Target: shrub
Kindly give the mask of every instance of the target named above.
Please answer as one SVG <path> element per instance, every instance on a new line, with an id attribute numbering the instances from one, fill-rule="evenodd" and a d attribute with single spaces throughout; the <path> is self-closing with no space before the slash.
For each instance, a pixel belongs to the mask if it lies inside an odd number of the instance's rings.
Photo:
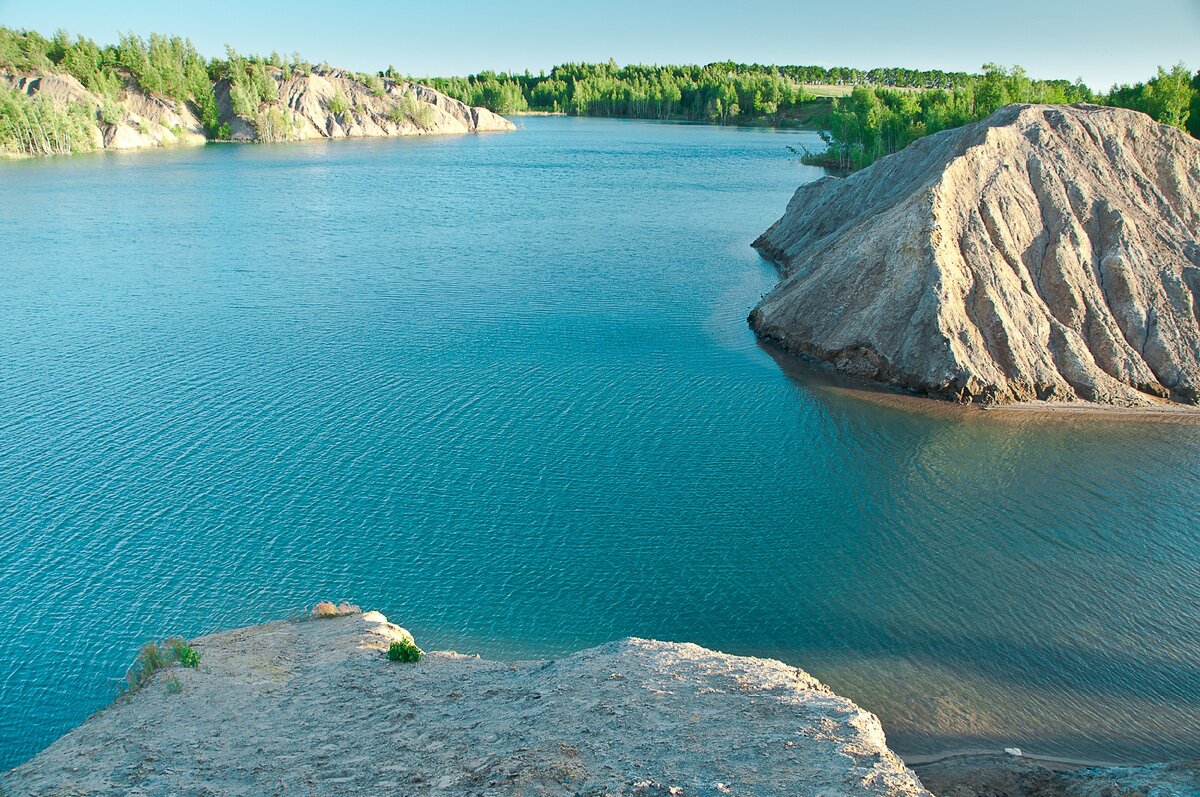
<path id="1" fill-rule="evenodd" d="M 70 103 L 62 107 L 47 97 L 37 96 L 30 98 L 22 92 L 0 87 L 0 151 L 29 155 L 67 154 L 93 149 L 95 145 L 96 118 L 94 110 L 79 103 Z"/>
<path id="2" fill-rule="evenodd" d="M 312 616 L 319 619 L 324 618 L 330 618 L 361 613 L 361 607 L 344 602 L 336 604 L 330 601 L 323 601 L 316 604 L 312 611 Z"/>
<path id="3" fill-rule="evenodd" d="M 404 92 L 399 98 L 396 105 L 391 108 L 388 113 L 389 118 L 398 125 L 408 123 L 423 129 L 431 129 L 433 122 L 433 110 L 431 106 L 419 100 L 410 92 Z"/>
<path id="4" fill-rule="evenodd" d="M 133 665 L 127 670 L 123 692 L 127 695 L 137 691 L 147 684 L 157 672 L 171 667 L 176 664 L 192 668 L 198 666 L 201 654 L 193 648 L 182 637 L 172 637 L 161 643 L 152 642 L 143 645 Z M 172 684 L 168 681 L 168 691 Z"/>
<path id="5" fill-rule="evenodd" d="M 385 86 L 382 79 L 379 75 L 369 75 L 362 73 L 356 73 L 356 80 L 370 90 L 374 96 L 384 96 L 385 92 Z"/>
<path id="6" fill-rule="evenodd" d="M 328 102 L 328 108 L 331 113 L 339 115 L 344 114 L 349 110 L 348 102 L 342 93 L 339 90 Z"/>
<path id="7" fill-rule="evenodd" d="M 178 677 L 179 676 L 171 675 L 166 682 L 166 691 L 170 694 L 179 694 L 182 690 L 182 683 Z"/>
<path id="8" fill-rule="evenodd" d="M 258 113 L 256 127 L 260 141 L 267 142 L 278 142 L 291 140 L 294 136 L 295 131 L 294 118 L 291 112 L 276 104 L 268 106 Z"/>
<path id="9" fill-rule="evenodd" d="M 168 641 L 172 653 L 176 661 L 184 667 L 191 668 L 195 668 L 200 664 L 201 654 L 181 638 L 176 637 Z"/>
<path id="10" fill-rule="evenodd" d="M 394 662 L 414 663 L 422 659 L 423 653 L 412 640 L 403 640 L 392 642 L 387 651 L 387 659 Z"/>
<path id="11" fill-rule="evenodd" d="M 123 113 L 119 105 L 114 101 L 104 96 L 101 108 L 101 117 L 104 122 L 109 125 L 117 124 L 123 118 Z"/>

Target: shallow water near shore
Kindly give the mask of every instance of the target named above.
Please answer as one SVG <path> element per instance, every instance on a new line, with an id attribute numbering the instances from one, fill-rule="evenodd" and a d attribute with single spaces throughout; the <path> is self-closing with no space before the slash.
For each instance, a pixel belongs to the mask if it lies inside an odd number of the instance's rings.
<path id="1" fill-rule="evenodd" d="M 437 139 L 236 146 L 0 164 L 0 501 L 0 768 L 23 761 L 110 700 L 141 642 L 174 633 L 190 636 L 295 614 L 319 599 L 350 599 L 411 629 L 421 644 L 504 658 L 548 657 L 633 634 L 794 662 L 881 717 L 893 748 L 904 754 L 1015 746 L 1044 755 L 1130 763 L 1200 754 L 1200 425 L 1070 415 L 912 412 L 788 373 L 753 338 L 744 317 L 776 275 L 748 246 L 779 215 L 796 186 L 823 173 L 798 164 L 786 145 L 819 145 L 811 133 L 528 116 L 517 133 Z"/>

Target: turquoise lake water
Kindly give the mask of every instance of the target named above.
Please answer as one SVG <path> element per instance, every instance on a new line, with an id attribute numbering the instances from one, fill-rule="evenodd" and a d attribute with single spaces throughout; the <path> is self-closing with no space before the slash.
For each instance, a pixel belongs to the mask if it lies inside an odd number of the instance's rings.
<path id="1" fill-rule="evenodd" d="M 800 184 L 822 173 L 798 164 L 786 145 L 819 144 L 811 133 L 531 117 L 517 133 L 473 137 L 206 148 L 0 164 L 0 768 L 18 764 L 109 701 L 141 642 L 175 633 L 191 636 L 298 613 L 319 599 L 350 599 L 412 629 L 421 645 L 511 658 L 555 655 L 629 635 L 691 641 L 730 652 L 777 657 L 803 667 L 881 716 L 893 747 L 907 754 L 1014 745 L 1036 753 L 1136 762 L 1200 752 L 1200 425 L 902 411 L 790 376 L 756 342 L 743 319 L 776 275 L 749 247 Z"/>

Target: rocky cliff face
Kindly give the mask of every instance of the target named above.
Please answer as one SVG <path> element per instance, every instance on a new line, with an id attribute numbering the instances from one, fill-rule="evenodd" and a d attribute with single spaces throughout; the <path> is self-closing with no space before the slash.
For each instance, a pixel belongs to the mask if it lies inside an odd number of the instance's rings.
<path id="1" fill-rule="evenodd" d="M 279 100 L 262 104 L 239 116 L 231 99 L 228 80 L 214 85 L 222 125 L 226 126 L 230 140 L 246 142 L 299 140 L 325 138 L 433 135 L 515 130 L 510 121 L 485 109 L 471 107 L 420 84 L 381 78 L 376 88 L 365 86 L 352 72 L 318 67 L 308 74 L 291 78 L 278 69 L 273 72 Z M 89 91 L 70 74 L 14 75 L 0 70 L 0 84 L 29 95 L 49 98 L 62 107 L 71 104 L 84 106 L 95 120 L 90 143 L 92 149 L 127 149 L 205 143 L 208 136 L 193 106 L 141 91 L 131 78 L 115 104 Z"/>
<path id="2" fill-rule="evenodd" d="M 230 124 L 232 140 L 242 141 L 447 134 L 514 130 L 512 123 L 487 109 L 469 106 L 425 86 L 401 80 L 381 79 L 378 87 L 372 88 L 357 80 L 354 74 L 343 70 L 318 67 L 305 76 L 285 77 L 282 70 L 273 70 L 279 97 L 278 103 L 260 105 L 256 113 L 240 116 L 235 113 L 227 81 L 219 81 L 215 88 L 223 122 Z"/>
<path id="3" fill-rule="evenodd" d="M 190 109 L 171 100 L 143 93 L 128 86 L 117 103 L 106 108 L 103 99 L 88 90 L 69 74 L 15 75 L 0 71 L 0 84 L 32 96 L 48 97 L 58 105 L 77 104 L 86 107 L 95 118 L 91 144 L 91 149 L 128 149 L 167 146 L 179 144 L 203 144 L 206 140 L 202 125 Z"/>
<path id="4" fill-rule="evenodd" d="M 845 179 L 827 178 L 799 188 L 782 217 L 754 245 L 783 269 L 780 284 L 751 312 L 750 323 L 760 335 L 791 351 L 829 362 L 841 371 L 929 395 L 963 401 L 1083 400 L 1118 405 L 1200 401 L 1200 142 L 1131 110 L 1083 106 L 1010 106 L 975 124 L 929 136 Z"/>
<path id="5" fill-rule="evenodd" d="M 382 653 L 390 642 L 411 637 L 374 613 L 277 623 L 212 635 L 192 642 L 202 656 L 199 668 L 161 672 L 139 692 L 96 715 L 24 765 L 0 776 L 0 792 L 11 794 L 261 794 L 630 795 L 790 795 L 927 797 L 928 792 L 886 745 L 878 720 L 802 671 L 777 661 L 730 656 L 691 645 L 627 639 L 551 661 L 508 664 L 448 653 L 431 653 L 415 665 L 388 661 Z"/>

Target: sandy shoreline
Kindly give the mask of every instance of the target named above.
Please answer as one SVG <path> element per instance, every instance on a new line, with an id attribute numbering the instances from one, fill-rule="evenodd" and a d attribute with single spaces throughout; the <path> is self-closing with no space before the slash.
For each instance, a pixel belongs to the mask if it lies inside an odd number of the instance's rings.
<path id="1" fill-rule="evenodd" d="M 976 404 L 961 404 L 914 394 L 870 383 L 837 373 L 827 364 L 806 359 L 788 352 L 772 342 L 759 339 L 758 344 L 794 382 L 805 388 L 851 398 L 887 408 L 947 419 L 999 421 L 1010 420 L 1060 420 L 1065 417 L 1102 421 L 1140 421 L 1162 423 L 1200 424 L 1200 406 L 1164 402 L 1147 406 L 1132 407 L 1098 404 L 1084 401 L 1066 402 L 1037 401 L 990 405 Z"/>

